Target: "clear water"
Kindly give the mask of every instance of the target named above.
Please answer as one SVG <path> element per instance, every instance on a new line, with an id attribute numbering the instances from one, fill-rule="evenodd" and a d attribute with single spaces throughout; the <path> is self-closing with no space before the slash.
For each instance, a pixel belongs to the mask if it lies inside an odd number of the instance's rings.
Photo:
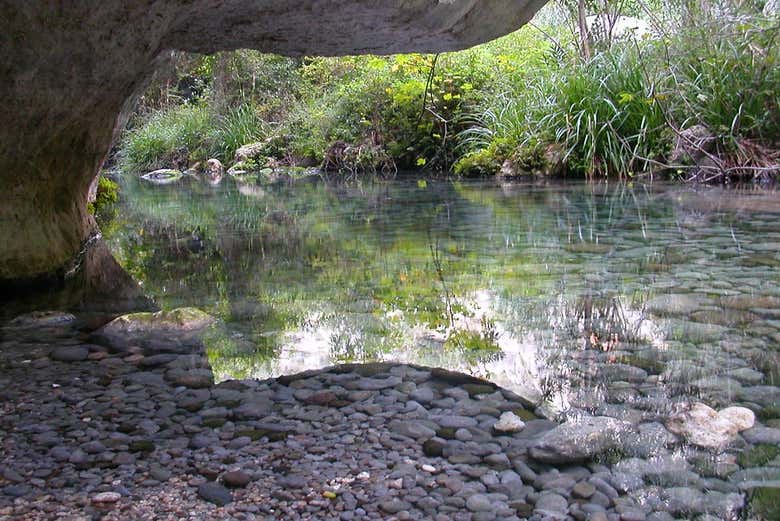
<path id="1" fill-rule="evenodd" d="M 119 261 L 163 308 L 195 305 L 221 318 L 225 326 L 206 337 L 212 364 L 218 378 L 268 377 L 346 362 L 396 360 L 465 371 L 562 407 L 642 392 L 628 382 L 673 381 L 676 368 L 696 367 L 696 378 L 719 377 L 722 382 L 697 387 L 712 402 L 732 403 L 738 399 L 730 384 L 742 385 L 730 372 L 752 370 L 760 374 L 749 382 L 777 385 L 780 332 L 780 194 L 770 191 L 747 191 L 655 185 L 534 184 L 403 179 L 339 183 L 314 178 L 295 182 L 239 185 L 228 179 L 215 188 L 187 180 L 175 185 L 151 186 L 127 178 L 115 216 L 102 229 Z"/>

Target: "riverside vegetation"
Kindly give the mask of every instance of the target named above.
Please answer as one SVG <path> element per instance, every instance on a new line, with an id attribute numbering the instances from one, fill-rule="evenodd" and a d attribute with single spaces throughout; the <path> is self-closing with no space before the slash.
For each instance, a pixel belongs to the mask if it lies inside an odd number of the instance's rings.
<path id="1" fill-rule="evenodd" d="M 212 157 L 231 164 L 239 146 L 258 142 L 250 168 L 285 165 L 319 166 L 348 172 L 423 169 L 428 173 L 452 173 L 464 176 L 537 174 L 582 177 L 664 175 L 699 181 L 770 180 L 779 173 L 778 142 L 780 134 L 780 68 L 778 64 L 778 19 L 775 8 L 751 2 L 648 4 L 644 2 L 584 1 L 547 6 L 530 25 L 504 38 L 468 50 L 435 56 L 422 54 L 328 58 L 286 58 L 244 50 L 207 56 L 176 54 L 169 71 L 160 75 L 144 96 L 119 146 L 119 164 L 124 171 L 140 172 L 159 168 L 184 168 Z M 638 18 L 639 28 L 633 31 L 622 26 Z"/>

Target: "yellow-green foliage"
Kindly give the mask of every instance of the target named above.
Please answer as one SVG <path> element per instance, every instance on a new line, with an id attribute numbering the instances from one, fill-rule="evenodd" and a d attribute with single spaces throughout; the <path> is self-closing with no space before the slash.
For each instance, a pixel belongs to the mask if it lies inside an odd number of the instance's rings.
<path id="1" fill-rule="evenodd" d="M 96 194 L 96 198 L 94 202 L 89 204 L 89 211 L 94 214 L 108 207 L 113 204 L 118 200 L 119 186 L 117 183 L 110 179 L 101 175 L 98 181 L 98 185 Z"/>

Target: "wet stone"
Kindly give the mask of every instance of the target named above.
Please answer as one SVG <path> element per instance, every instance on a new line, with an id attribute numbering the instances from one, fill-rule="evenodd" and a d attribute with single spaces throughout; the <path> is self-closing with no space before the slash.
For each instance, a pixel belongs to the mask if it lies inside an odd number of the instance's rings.
<path id="1" fill-rule="evenodd" d="M 53 360 L 65 362 L 74 362 L 83 361 L 87 359 L 89 355 L 88 349 L 80 346 L 65 346 L 61 347 L 57 347 L 51 351 L 50 356 Z"/>
<path id="2" fill-rule="evenodd" d="M 597 489 L 591 483 L 585 482 L 578 482 L 572 489 L 572 495 L 578 498 L 587 499 L 593 496 Z"/>
<path id="3" fill-rule="evenodd" d="M 493 504 L 488 496 L 481 494 L 474 494 L 467 499 L 466 503 L 466 507 L 469 511 L 474 512 L 484 512 L 491 511 L 495 508 Z"/>
<path id="4" fill-rule="evenodd" d="M 237 470 L 233 471 L 227 472 L 222 475 L 222 480 L 224 484 L 228 487 L 235 488 L 242 488 L 249 484 L 252 479 L 250 475 L 242 471 Z"/>
<path id="5" fill-rule="evenodd" d="M 391 499 L 393 500 L 384 501 L 379 503 L 380 509 L 385 512 L 391 514 L 396 514 L 402 511 L 408 510 L 412 508 L 411 504 L 405 501 L 397 499 Z"/>
<path id="6" fill-rule="evenodd" d="M 219 506 L 223 506 L 232 502 L 233 498 L 232 495 L 228 489 L 218 483 L 211 481 L 207 481 L 200 485 L 197 490 L 199 496 L 203 499 Z"/>

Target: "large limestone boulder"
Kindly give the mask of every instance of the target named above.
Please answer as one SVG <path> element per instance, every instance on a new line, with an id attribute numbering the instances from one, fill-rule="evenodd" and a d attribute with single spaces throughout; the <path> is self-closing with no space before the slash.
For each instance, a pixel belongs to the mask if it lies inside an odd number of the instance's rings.
<path id="1" fill-rule="evenodd" d="M 241 48 L 291 55 L 387 54 L 414 51 L 438 52 L 459 49 L 495 38 L 520 27 L 546 2 L 542 0 L 255 0 L 151 0 L 144 2 L 109 0 L 98 2 L 51 2 L 43 0 L 10 0 L 0 5 L 4 29 L 0 35 L 0 53 L 3 57 L 0 90 L 0 186 L 5 196 L 0 209 L 0 286 L 58 276 L 97 228 L 87 209 L 87 191 L 111 145 L 114 130 L 125 126 L 121 114 L 144 88 L 154 72 L 176 50 L 204 53 Z"/>
<path id="2" fill-rule="evenodd" d="M 155 70 L 176 50 L 205 53 L 246 47 L 288 55 L 332 55 L 365 53 L 434 52 L 460 49 L 498 37 L 522 26 L 546 2 L 542 0 L 244 0 L 151 0 L 144 2 L 106 0 L 99 2 L 52 2 L 44 0 L 9 0 L 0 5 L 3 30 L 0 34 L 0 55 L 4 56 L 0 70 L 0 188 L 6 196 L 0 208 L 0 286 L 45 278 L 60 278 L 65 267 L 93 235 L 97 226 L 87 210 L 87 191 L 109 149 L 115 130 L 124 127 L 123 114 L 145 87 Z"/>

